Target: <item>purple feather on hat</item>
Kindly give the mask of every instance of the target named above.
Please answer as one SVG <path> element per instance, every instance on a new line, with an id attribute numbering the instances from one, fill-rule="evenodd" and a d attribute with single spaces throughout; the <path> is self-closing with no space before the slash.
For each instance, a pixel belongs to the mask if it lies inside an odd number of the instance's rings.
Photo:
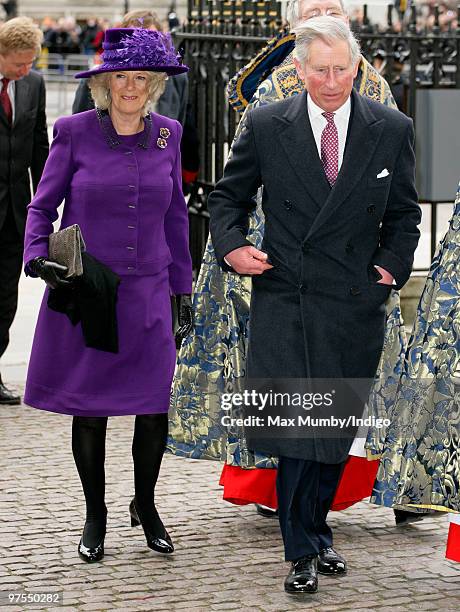
<path id="1" fill-rule="evenodd" d="M 123 62 L 144 65 L 159 66 L 167 64 L 174 65 L 180 61 L 180 55 L 175 52 L 172 42 L 170 34 L 142 29 L 136 29 L 133 34 L 125 36 L 120 43 L 120 48 L 113 50 L 108 50 L 103 52 L 103 60 L 117 60 Z"/>
<path id="2" fill-rule="evenodd" d="M 169 75 L 179 74 L 188 70 L 182 63 L 181 57 L 174 48 L 170 34 L 157 31 L 138 28 L 132 29 L 113 29 L 106 30 L 103 46 L 104 51 L 102 55 L 103 63 L 92 70 L 77 74 L 75 78 L 89 77 L 102 72 L 132 70 L 165 72 Z"/>

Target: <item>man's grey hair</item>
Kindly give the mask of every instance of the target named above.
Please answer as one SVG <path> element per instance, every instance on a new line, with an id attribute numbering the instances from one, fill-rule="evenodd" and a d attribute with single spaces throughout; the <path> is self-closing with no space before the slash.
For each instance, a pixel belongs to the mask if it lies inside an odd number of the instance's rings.
<path id="1" fill-rule="evenodd" d="M 300 8 L 303 3 L 308 3 L 310 0 L 288 0 L 286 12 L 286 18 L 291 29 L 296 27 L 301 20 L 300 12 Z M 342 10 L 345 15 L 347 14 L 344 5 L 343 0 L 338 0 Z"/>
<path id="2" fill-rule="evenodd" d="M 359 43 L 347 25 L 340 19 L 332 17 L 318 17 L 307 20 L 301 23 L 293 30 L 296 36 L 294 53 L 294 57 L 299 61 L 302 66 L 306 64 L 309 60 L 310 50 L 311 44 L 318 39 L 330 46 L 338 41 L 346 42 L 349 48 L 350 54 L 351 65 L 355 65 L 360 58 L 361 49 Z"/>

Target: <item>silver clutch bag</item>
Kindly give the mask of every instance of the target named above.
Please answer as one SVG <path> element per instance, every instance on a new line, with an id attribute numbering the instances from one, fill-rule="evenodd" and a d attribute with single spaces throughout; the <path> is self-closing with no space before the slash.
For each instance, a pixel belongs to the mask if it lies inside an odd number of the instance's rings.
<path id="1" fill-rule="evenodd" d="M 49 259 L 67 267 L 66 278 L 73 278 L 83 275 L 83 267 L 81 254 L 86 248 L 85 243 L 80 228 L 78 224 L 74 224 L 60 231 L 53 233 L 49 236 Z"/>

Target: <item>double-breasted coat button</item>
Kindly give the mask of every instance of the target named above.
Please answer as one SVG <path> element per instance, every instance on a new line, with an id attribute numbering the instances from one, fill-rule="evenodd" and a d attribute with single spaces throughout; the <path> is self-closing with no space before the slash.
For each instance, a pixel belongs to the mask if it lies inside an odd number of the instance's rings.
<path id="1" fill-rule="evenodd" d="M 130 246 L 126 246 L 126 249 L 131 251 L 134 250 L 134 247 Z"/>
<path id="2" fill-rule="evenodd" d="M 354 296 L 360 295 L 361 294 L 361 290 L 356 286 L 352 286 L 350 289 L 350 294 Z"/>
<path id="3" fill-rule="evenodd" d="M 351 243 L 347 243 L 345 249 L 346 253 L 352 253 L 354 251 L 354 247 Z"/>
<path id="4" fill-rule="evenodd" d="M 307 286 L 303 284 L 301 285 L 300 286 L 300 293 L 304 295 L 307 293 Z"/>
<path id="5" fill-rule="evenodd" d="M 374 205 L 370 205 L 367 207 L 367 211 L 369 214 L 373 214 L 375 212 L 376 208 L 376 206 Z"/>
<path id="6" fill-rule="evenodd" d="M 284 202 L 284 207 L 285 205 L 286 210 L 291 210 L 292 208 L 292 203 L 291 201 L 286 199 Z"/>

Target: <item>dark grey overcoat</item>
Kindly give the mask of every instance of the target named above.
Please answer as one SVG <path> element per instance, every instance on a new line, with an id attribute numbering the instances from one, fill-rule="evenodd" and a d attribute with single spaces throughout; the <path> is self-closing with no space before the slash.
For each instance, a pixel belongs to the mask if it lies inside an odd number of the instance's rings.
<path id="1" fill-rule="evenodd" d="M 254 207 L 253 195 L 263 185 L 263 209 L 265 216 L 265 230 L 262 250 L 267 253 L 274 268 L 253 278 L 251 303 L 247 375 L 251 378 L 374 378 L 384 339 L 385 305 L 391 287 L 377 284 L 374 264 L 383 267 L 393 275 L 399 289 L 408 281 L 419 236 L 418 226 L 421 216 L 415 185 L 414 135 L 412 121 L 401 113 L 352 92 L 352 107 L 343 162 L 335 186 L 331 190 L 325 176 L 308 117 L 306 93 L 253 110 L 248 116 L 246 127 L 236 143 L 222 178 L 209 198 L 210 230 L 217 257 L 223 268 L 229 270 L 222 258 L 232 250 L 251 243 L 246 239 L 248 214 Z M 287 439 L 252 440 L 253 449 L 271 454 L 334 463 L 345 461 L 351 440 Z"/>
<path id="2" fill-rule="evenodd" d="M 30 181 L 29 170 L 31 176 L 34 193 L 39 183 L 47 158 L 49 149 L 45 108 L 45 87 L 43 77 L 32 70 L 29 74 L 15 83 L 15 118 L 12 128 L 8 123 L 2 106 L 0 103 L 0 230 L 3 225 L 10 201 L 19 233 L 23 237 L 27 213 L 27 206 L 31 199 Z"/>

